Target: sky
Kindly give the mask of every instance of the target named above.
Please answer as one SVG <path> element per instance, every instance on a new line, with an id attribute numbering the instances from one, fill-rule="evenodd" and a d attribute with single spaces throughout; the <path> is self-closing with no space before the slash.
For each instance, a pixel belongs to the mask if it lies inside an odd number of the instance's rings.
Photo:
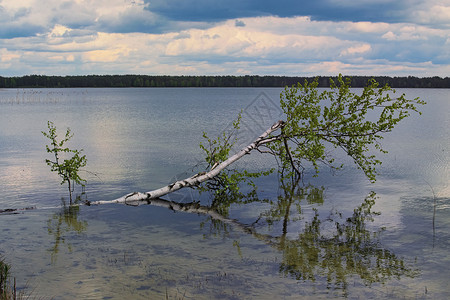
<path id="1" fill-rule="evenodd" d="M 360 75 L 413 76 L 424 77 L 437 76 L 450 77 L 450 0 L 202 0 L 0 0 L 0 76 L 46 75 L 131 74 L 160 75 L 279 75 L 294 76 Z"/>

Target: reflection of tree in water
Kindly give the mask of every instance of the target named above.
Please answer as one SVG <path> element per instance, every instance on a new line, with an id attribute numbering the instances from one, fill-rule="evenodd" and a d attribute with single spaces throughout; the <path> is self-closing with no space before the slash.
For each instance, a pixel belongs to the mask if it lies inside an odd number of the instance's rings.
<path id="1" fill-rule="evenodd" d="M 244 205 L 249 203 L 260 202 L 252 190 L 249 194 L 239 193 L 213 193 L 213 200 L 209 206 L 201 205 L 197 202 L 189 203 L 180 203 L 159 199 L 148 201 L 149 204 L 168 207 L 173 210 L 204 214 L 208 215 L 208 220 L 204 221 L 202 225 L 210 224 L 211 233 L 215 234 L 228 233 L 230 226 L 250 234 L 278 250 L 282 252 L 282 260 L 279 267 L 280 273 L 286 276 L 291 276 L 298 280 L 306 280 L 311 281 L 326 280 L 328 288 L 342 289 L 346 293 L 349 278 L 356 275 L 367 285 L 374 283 L 383 283 L 392 278 L 409 277 L 414 277 L 418 275 L 418 271 L 409 266 L 393 252 L 383 246 L 378 238 L 384 228 L 371 230 L 368 225 L 378 213 L 371 211 L 377 197 L 374 192 L 364 199 L 361 205 L 354 209 L 353 214 L 346 219 L 341 212 L 335 211 L 320 219 L 318 207 L 324 203 L 324 187 L 299 186 L 297 182 L 282 182 L 281 187 L 283 193 L 275 201 L 263 200 L 270 204 L 270 208 L 263 212 L 257 220 L 250 225 L 244 224 L 229 217 L 229 211 L 232 204 Z M 311 215 L 304 211 L 305 207 L 311 207 Z M 279 234 L 273 234 L 278 227 Z M 291 228 L 295 228 L 295 232 L 290 232 Z M 308 219 L 301 224 L 301 219 Z M 304 223 L 304 228 L 298 228 Z M 260 232 L 272 232 L 270 234 Z"/>
<path id="2" fill-rule="evenodd" d="M 329 286 L 346 290 L 348 276 L 358 275 L 367 286 L 376 282 L 382 283 L 391 278 L 398 278 L 402 276 L 415 277 L 418 272 L 405 265 L 404 261 L 380 243 L 379 236 L 383 229 L 372 230 L 368 228 L 367 224 L 373 221 L 375 216 L 380 214 L 371 210 L 377 197 L 375 191 L 366 197 L 361 205 L 354 209 L 353 214 L 345 219 L 340 211 L 331 212 L 326 218 L 320 218 L 317 206 L 324 204 L 323 187 L 319 188 L 312 186 L 299 186 L 297 181 L 284 181 L 281 185 L 284 195 L 278 197 L 278 201 L 272 204 L 270 209 L 262 214 L 269 227 L 276 223 L 281 224 L 281 235 L 276 238 L 277 242 L 274 246 L 282 252 L 283 258 L 279 269 L 281 273 L 287 276 L 292 276 L 298 280 L 308 280 L 315 281 L 320 277 L 325 278 Z M 307 213 L 302 210 L 302 203 L 305 199 L 308 207 L 312 206 L 312 215 L 310 220 L 304 222 L 304 226 L 295 238 L 289 238 L 288 223 L 298 224 L 300 219 Z"/>
<path id="3" fill-rule="evenodd" d="M 80 206 L 76 205 L 71 205 L 67 206 L 64 200 L 62 200 L 62 206 L 61 210 L 53 215 L 47 222 L 48 226 L 48 234 L 54 236 L 55 240 L 55 244 L 50 250 L 51 252 L 52 262 L 55 262 L 58 253 L 60 248 L 60 244 L 66 244 L 66 245 L 71 253 L 72 249 L 70 243 L 66 243 L 65 238 L 66 234 L 73 231 L 79 234 L 87 230 L 87 221 L 82 221 L 78 220 L 79 214 Z M 78 197 L 76 201 L 77 202 L 81 200 Z"/>
<path id="4" fill-rule="evenodd" d="M 383 246 L 377 238 L 381 230 L 373 232 L 366 227 L 367 222 L 372 220 L 373 213 L 371 209 L 375 203 L 375 194 L 371 193 L 360 206 L 355 209 L 353 215 L 342 222 L 342 217 L 337 211 L 324 221 L 320 220 L 316 209 L 312 220 L 305 223 L 305 227 L 296 239 L 287 239 L 285 232 L 280 238 L 278 248 L 283 252 L 283 260 L 280 266 L 280 272 L 286 275 L 294 276 L 297 280 L 310 280 L 315 281 L 317 277 L 325 277 L 331 287 L 346 289 L 348 276 L 358 275 L 365 284 L 369 285 L 376 282 L 382 283 L 391 278 L 405 276 L 414 277 L 416 272 L 405 265 L 404 261 Z M 335 227 L 335 231 L 323 233 L 322 229 L 325 222 L 332 223 Z"/>

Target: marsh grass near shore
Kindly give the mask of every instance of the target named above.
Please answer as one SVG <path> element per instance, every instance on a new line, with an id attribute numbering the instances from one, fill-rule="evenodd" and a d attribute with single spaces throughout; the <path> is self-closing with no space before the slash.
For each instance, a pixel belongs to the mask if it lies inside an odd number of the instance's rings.
<path id="1" fill-rule="evenodd" d="M 16 285 L 15 279 L 14 277 L 13 282 L 11 282 L 11 277 L 10 272 L 11 266 L 5 262 L 4 258 L 0 257 L 0 300 L 9 300 L 13 299 L 16 300 L 17 298 Z"/>

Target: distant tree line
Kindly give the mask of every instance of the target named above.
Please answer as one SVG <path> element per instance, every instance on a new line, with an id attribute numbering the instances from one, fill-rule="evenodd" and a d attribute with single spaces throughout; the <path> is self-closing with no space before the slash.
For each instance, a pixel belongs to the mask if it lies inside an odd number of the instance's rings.
<path id="1" fill-rule="evenodd" d="M 90 87 L 279 87 L 290 86 L 299 82 L 303 83 L 305 80 L 312 81 L 317 77 L 266 76 L 251 75 L 241 76 L 162 76 L 140 75 L 98 75 L 64 76 L 28 75 L 20 77 L 0 77 L 0 88 L 58 88 L 81 87 L 85 88 Z M 373 78 L 382 85 L 388 84 L 394 88 L 450 88 L 450 77 L 424 77 L 422 78 L 410 76 L 406 77 L 370 76 L 352 76 L 352 87 L 362 87 L 366 86 L 369 79 Z M 330 78 L 336 81 L 338 77 L 318 76 L 319 87 L 328 87 Z"/>

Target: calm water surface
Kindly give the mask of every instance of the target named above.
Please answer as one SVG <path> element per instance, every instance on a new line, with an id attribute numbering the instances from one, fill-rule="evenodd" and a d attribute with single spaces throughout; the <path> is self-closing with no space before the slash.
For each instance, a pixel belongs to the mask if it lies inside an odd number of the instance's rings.
<path id="1" fill-rule="evenodd" d="M 280 89 L 17 89 L 0 90 L 0 209 L 35 208 L 14 214 L 0 214 L 0 252 L 13 267 L 13 273 L 20 287 L 29 286 L 33 296 L 57 299 L 235 299 L 369 298 L 450 299 L 450 250 L 449 127 L 450 90 L 399 89 L 410 98 L 419 97 L 428 102 L 421 116 L 413 115 L 382 141 L 389 154 L 381 156 L 383 162 L 377 182 L 372 184 L 350 164 L 334 175 L 325 168 L 317 179 L 307 172 L 295 195 L 286 183 L 283 189 L 276 175 L 258 181 L 258 202 L 231 205 L 227 210 L 230 222 L 225 224 L 200 214 L 180 213 L 162 207 L 114 205 L 70 207 L 62 205 L 62 198 L 67 198 L 65 186 L 59 185 L 59 178 L 46 167 L 45 137 L 39 132 L 46 130 L 47 120 L 53 121 L 61 134 L 69 126 L 75 134 L 71 142 L 72 148 L 83 148 L 88 160 L 86 193 L 82 196 L 92 201 L 113 199 L 134 191 L 147 191 L 170 183 L 173 179 L 189 175 L 202 158 L 198 145 L 202 140 L 202 131 L 214 136 L 230 126 L 230 122 L 243 110 L 242 143 L 252 138 L 281 117 L 278 105 Z M 256 170 L 276 166 L 272 158 L 254 154 L 239 162 L 238 167 Z M 165 197 L 170 200 L 186 203 L 197 201 L 206 206 L 212 202 L 210 195 L 199 195 L 189 190 Z M 365 209 L 353 211 L 365 203 Z"/>

